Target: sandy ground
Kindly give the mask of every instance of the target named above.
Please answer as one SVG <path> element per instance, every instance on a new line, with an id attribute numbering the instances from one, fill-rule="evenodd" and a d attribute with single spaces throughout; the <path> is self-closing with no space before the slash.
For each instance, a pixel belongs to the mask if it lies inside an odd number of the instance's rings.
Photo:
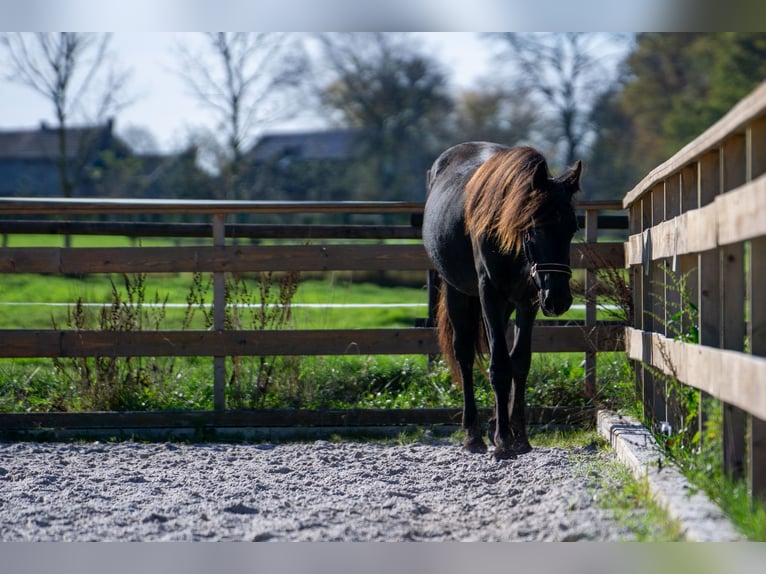
<path id="1" fill-rule="evenodd" d="M 596 463 L 615 460 L 612 450 L 539 448 L 514 460 L 496 461 L 489 455 L 468 454 L 451 442 L 437 441 L 408 444 L 315 441 L 302 444 L 52 443 L 0 443 L 0 540 L 5 541 L 478 541 L 609 541 L 634 539 L 631 533 L 595 502 L 609 482 Z"/>

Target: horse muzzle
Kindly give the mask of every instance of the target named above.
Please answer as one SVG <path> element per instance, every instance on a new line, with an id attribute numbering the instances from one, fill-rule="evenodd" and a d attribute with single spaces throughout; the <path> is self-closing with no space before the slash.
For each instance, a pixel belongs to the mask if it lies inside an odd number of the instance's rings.
<path id="1" fill-rule="evenodd" d="M 568 311 L 572 304 L 573 300 L 572 296 L 568 289 L 565 293 L 554 295 L 550 289 L 543 289 L 539 291 L 540 307 L 544 315 L 548 317 L 557 317 Z"/>
<path id="2" fill-rule="evenodd" d="M 545 316 L 556 317 L 566 312 L 571 306 L 573 300 L 569 286 L 569 280 L 572 274 L 571 269 L 568 265 L 551 263 L 532 265 L 531 275 L 538 288 L 540 306 Z"/>

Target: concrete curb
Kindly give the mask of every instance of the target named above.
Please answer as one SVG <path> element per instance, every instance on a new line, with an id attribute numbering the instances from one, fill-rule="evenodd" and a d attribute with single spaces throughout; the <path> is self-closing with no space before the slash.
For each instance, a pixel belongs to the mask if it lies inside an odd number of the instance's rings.
<path id="1" fill-rule="evenodd" d="M 745 540 L 718 506 L 713 503 L 704 493 L 691 487 L 687 480 L 675 466 L 665 456 L 651 433 L 637 420 L 608 411 L 599 411 L 597 415 L 598 432 L 607 439 L 616 452 L 620 460 L 630 468 L 638 480 L 647 480 L 651 494 L 659 505 L 667 511 L 670 517 L 681 524 L 683 536 L 686 540 L 700 542 L 725 542 Z"/>

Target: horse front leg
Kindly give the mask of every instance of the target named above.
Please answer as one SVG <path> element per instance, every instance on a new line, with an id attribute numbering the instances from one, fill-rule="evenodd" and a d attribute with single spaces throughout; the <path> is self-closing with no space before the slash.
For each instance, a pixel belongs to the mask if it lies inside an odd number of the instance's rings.
<path id="1" fill-rule="evenodd" d="M 512 376 L 512 367 L 505 336 L 505 331 L 509 314 L 509 305 L 502 297 L 486 288 L 480 291 L 481 297 L 482 310 L 490 355 L 489 376 L 495 397 L 495 421 L 494 442 L 495 448 L 493 455 L 495 459 L 505 459 L 514 457 L 515 453 L 512 446 L 513 436 L 511 432 L 509 416 L 509 406 Z"/>
<path id="2" fill-rule="evenodd" d="M 525 397 L 526 385 L 531 363 L 531 337 L 536 308 L 522 306 L 517 309 L 514 330 L 514 344 L 510 354 L 512 379 L 512 398 L 509 408 L 510 428 L 512 436 L 511 449 L 517 454 L 523 454 L 532 450 L 527 434 L 525 411 Z"/>

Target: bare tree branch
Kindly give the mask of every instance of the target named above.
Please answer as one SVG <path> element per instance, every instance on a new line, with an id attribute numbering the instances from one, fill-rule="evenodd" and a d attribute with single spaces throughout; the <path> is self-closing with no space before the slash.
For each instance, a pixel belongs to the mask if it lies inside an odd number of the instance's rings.
<path id="1" fill-rule="evenodd" d="M 98 121 L 121 106 L 128 77 L 127 72 L 117 72 L 108 56 L 109 34 L 60 33 L 5 33 L 0 36 L 0 47 L 6 56 L 7 67 L 6 80 L 26 86 L 49 100 L 53 106 L 57 121 L 58 145 L 58 162 L 61 190 L 65 197 L 72 196 L 85 165 L 85 149 L 75 150 L 75 160 L 70 162 L 70 143 L 67 132 L 69 119 L 81 110 L 90 109 L 98 110 Z M 109 74 L 107 82 L 100 90 L 93 86 L 103 73 Z M 86 149 L 88 142 L 80 141 L 81 147 Z M 86 106 L 86 100 L 94 99 L 98 102 L 94 106 L 89 100 Z"/>
<path id="2" fill-rule="evenodd" d="M 508 46 L 502 57 L 504 63 L 509 60 L 516 68 L 513 78 L 514 82 L 541 97 L 554 119 L 564 146 L 563 161 L 571 165 L 580 155 L 584 154 L 587 143 L 593 134 L 591 112 L 599 97 L 611 87 L 616 76 L 614 62 L 609 62 L 609 56 L 615 54 L 616 36 L 609 34 L 579 33 L 492 33 L 488 37 L 501 40 Z"/>
<path id="3" fill-rule="evenodd" d="M 205 34 L 206 50 L 193 50 L 187 45 L 178 46 L 179 73 L 195 97 L 219 118 L 221 129 L 224 130 L 230 172 L 235 176 L 246 145 L 257 129 L 296 112 L 299 104 L 298 89 L 302 84 L 308 64 L 299 37 L 281 33 L 268 32 L 264 33 L 217 32 Z"/>

